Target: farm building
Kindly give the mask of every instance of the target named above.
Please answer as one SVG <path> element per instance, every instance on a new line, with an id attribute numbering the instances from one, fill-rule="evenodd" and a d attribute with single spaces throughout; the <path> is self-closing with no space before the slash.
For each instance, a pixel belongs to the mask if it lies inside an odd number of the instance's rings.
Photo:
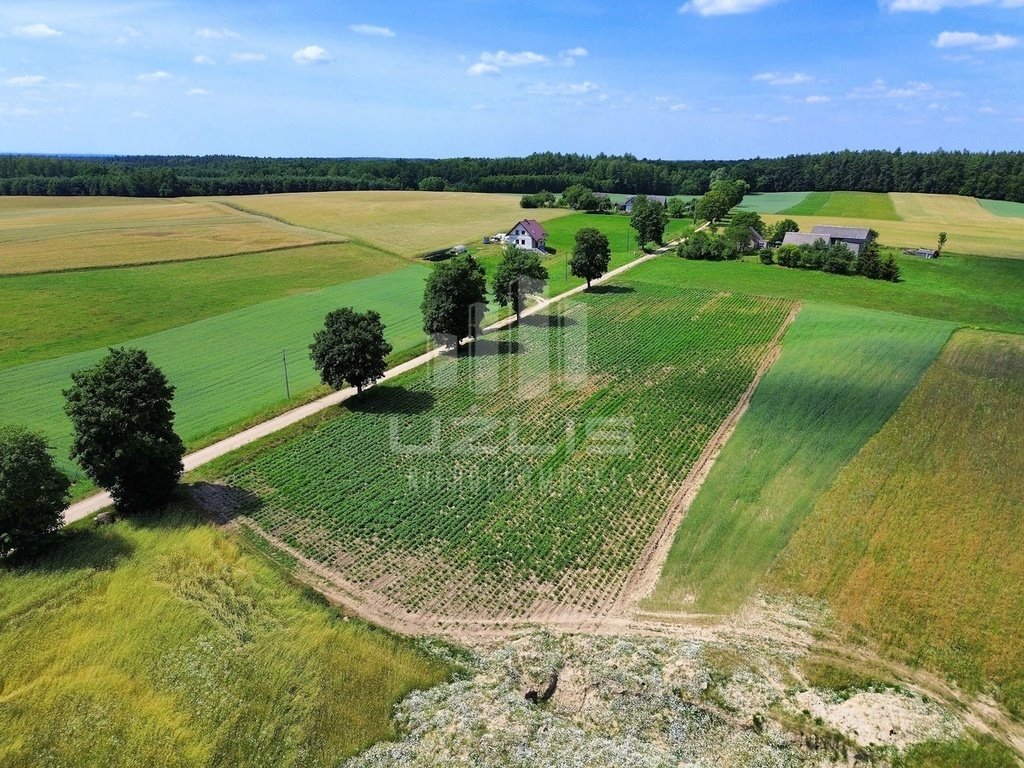
<path id="1" fill-rule="evenodd" d="M 519 222 L 507 233 L 506 240 L 517 246 L 530 250 L 544 251 L 546 247 L 546 241 L 548 234 L 541 224 L 537 220 L 527 219 Z"/>
<path id="2" fill-rule="evenodd" d="M 632 213 L 636 196 L 630 196 L 624 201 L 620 207 L 621 210 L 626 213 Z M 647 195 L 648 200 L 656 201 L 662 205 L 667 205 L 667 197 L 663 195 Z"/>
<path id="3" fill-rule="evenodd" d="M 928 259 L 933 259 L 938 256 L 938 252 L 934 249 L 918 248 L 913 248 L 902 251 L 906 254 Z"/>
<path id="4" fill-rule="evenodd" d="M 813 229 L 811 234 L 828 239 L 829 244 L 836 242 L 842 242 L 854 247 L 859 256 L 864 247 L 871 238 L 870 230 L 866 228 L 859 228 L 831 225 L 816 225 Z"/>
<path id="5" fill-rule="evenodd" d="M 856 255 L 860 254 L 860 247 L 854 243 L 838 238 L 832 237 L 831 235 L 813 232 L 811 233 L 787 232 L 784 237 L 782 245 L 812 245 L 819 241 L 823 241 L 825 245 L 830 246 L 837 242 L 841 242 Z"/>

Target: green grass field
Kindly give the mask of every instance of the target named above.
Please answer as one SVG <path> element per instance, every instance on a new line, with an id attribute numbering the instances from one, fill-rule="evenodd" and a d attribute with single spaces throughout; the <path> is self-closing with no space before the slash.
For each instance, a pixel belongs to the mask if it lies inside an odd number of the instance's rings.
<path id="1" fill-rule="evenodd" d="M 958 332 L 895 415 L 843 471 L 792 538 L 771 583 L 828 600 L 845 625 L 877 642 L 886 653 L 945 673 L 968 691 L 983 691 L 989 682 L 997 683 L 1000 699 L 1018 718 L 1024 714 L 1024 553 L 1024 337 L 964 331 Z"/>
<path id="2" fill-rule="evenodd" d="M 38 275 L 0 277 L 0 305 L 5 309 L 0 329 L 0 369 L 115 344 L 266 301 L 309 292 L 407 267 L 408 261 L 355 243 L 317 246 L 196 261 L 112 269 L 100 269 Z"/>
<path id="3" fill-rule="evenodd" d="M 805 305 L 784 339 L 783 354 L 759 385 L 749 409 L 722 452 L 677 533 L 655 592 L 643 603 L 647 610 L 734 611 L 755 589 L 813 507 L 819 495 L 829 488 L 840 470 L 893 413 L 940 350 L 953 328 L 951 324 L 842 307 L 813 304 Z"/>
<path id="4" fill-rule="evenodd" d="M 753 211 L 762 215 L 778 214 L 799 204 L 812 193 L 806 192 L 787 192 L 783 193 L 752 193 L 747 195 L 737 208 Z"/>
<path id="5" fill-rule="evenodd" d="M 900 219 L 892 200 L 888 194 L 860 192 L 812 192 L 797 204 L 778 212 L 786 216 L 813 216 L 847 218 L 859 218 L 896 221 Z"/>
<path id="6" fill-rule="evenodd" d="M 750 383 L 770 341 L 791 308 L 788 302 L 667 285 L 645 278 L 679 270 L 678 260 L 643 266 L 610 287 L 583 296 L 551 327 L 535 320 L 516 330 L 497 333 L 481 344 L 481 357 L 451 361 L 439 371 L 418 371 L 369 391 L 319 428 L 223 468 L 227 483 L 256 494 L 246 510 L 260 525 L 326 566 L 344 562 L 343 576 L 396 609 L 472 617 L 521 616 L 546 603 L 602 611 L 613 600 L 681 478 Z M 549 367 L 560 349 L 564 366 Z M 559 373 L 580 378 L 562 382 Z"/>
<path id="7" fill-rule="evenodd" d="M 979 199 L 978 202 L 985 210 L 994 215 L 1003 217 L 1024 218 L 1024 203 Z"/>
<path id="8" fill-rule="evenodd" d="M 396 358 L 425 343 L 419 305 L 428 267 L 412 264 L 398 271 L 264 302 L 123 343 L 145 349 L 177 389 L 173 406 L 177 416 L 175 427 L 187 444 L 193 447 L 264 410 L 286 403 L 282 350 L 287 352 L 291 396 L 296 397 L 320 383 L 308 355 L 308 346 L 328 311 L 344 306 L 380 311 Z M 0 370 L 0 423 L 17 423 L 42 432 L 52 441 L 63 467 L 74 470 L 67 458 L 71 440 L 70 426 L 63 412 L 63 389 L 70 385 L 70 373 L 95 363 L 107 351 L 103 348 Z"/>
<path id="9" fill-rule="evenodd" d="M 716 290 L 734 290 L 751 294 L 854 306 L 951 321 L 979 328 L 1024 334 L 1024 263 L 1018 260 L 949 255 L 936 260 L 927 260 L 896 254 L 903 276 L 903 282 L 896 284 L 853 277 L 838 277 L 822 273 L 762 265 L 754 259 L 741 262 L 713 262 L 686 261 L 679 274 L 680 284 L 698 286 Z"/>
<path id="10" fill-rule="evenodd" d="M 437 684 L 451 673 L 446 665 L 399 639 L 355 621 L 345 621 L 317 595 L 290 582 L 279 569 L 238 536 L 214 529 L 193 513 L 179 508 L 160 517 L 95 529 L 90 526 L 64 532 L 55 550 L 29 566 L 0 568 L 0 763 L 7 767 L 160 765 L 335 766 L 344 758 L 396 733 L 391 718 L 393 705 L 412 690 Z"/>

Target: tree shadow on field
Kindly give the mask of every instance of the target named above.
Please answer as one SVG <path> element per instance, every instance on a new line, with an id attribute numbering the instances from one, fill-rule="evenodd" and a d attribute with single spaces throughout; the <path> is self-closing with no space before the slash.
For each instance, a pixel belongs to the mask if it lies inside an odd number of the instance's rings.
<path id="1" fill-rule="evenodd" d="M 524 317 L 520 321 L 519 325 L 526 327 L 557 328 L 564 328 L 576 325 L 578 321 L 571 317 L 564 315 L 554 315 L 538 314 Z"/>
<path id="2" fill-rule="evenodd" d="M 350 399 L 344 404 L 352 413 L 381 414 L 417 414 L 429 411 L 434 405 L 435 395 L 427 390 L 411 389 L 397 385 L 381 384 L 365 391 L 360 395 Z"/>
<path id="3" fill-rule="evenodd" d="M 52 545 L 35 554 L 19 558 L 16 554 L 6 561 L 0 561 L 0 568 L 10 572 L 55 573 L 90 569 L 95 570 L 113 570 L 121 560 L 130 556 L 134 550 L 132 543 L 118 531 L 108 528 L 97 528 L 89 526 L 68 528 L 61 531 L 55 536 Z"/>
<path id="4" fill-rule="evenodd" d="M 614 295 L 634 293 L 635 291 L 634 287 L 622 285 L 599 285 L 597 286 L 593 286 L 587 293 L 598 295 Z"/>
<path id="5" fill-rule="evenodd" d="M 516 341 L 496 341 L 488 339 L 479 339 L 469 344 L 468 353 L 464 357 L 474 358 L 518 355 L 522 353 L 522 345 Z"/>
<path id="6" fill-rule="evenodd" d="M 231 485 L 201 481 L 186 487 L 195 504 L 219 524 L 227 524 L 239 516 L 254 512 L 263 506 L 263 500 L 254 493 L 246 489 Z"/>

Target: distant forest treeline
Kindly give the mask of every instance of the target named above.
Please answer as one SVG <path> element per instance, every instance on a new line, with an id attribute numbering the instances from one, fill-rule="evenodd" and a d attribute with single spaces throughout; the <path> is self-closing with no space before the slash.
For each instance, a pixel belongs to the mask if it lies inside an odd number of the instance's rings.
<path id="1" fill-rule="evenodd" d="M 540 153 L 521 158 L 387 159 L 270 159 L 223 156 L 64 157 L 12 155 L 0 156 L 0 195 L 112 195 L 159 197 L 317 191 L 427 189 L 485 192 L 532 193 L 545 190 L 557 193 L 577 183 L 602 192 L 699 195 L 707 192 L 713 170 L 725 168 L 729 178 L 746 180 L 756 192 L 855 190 L 859 191 L 943 193 L 1024 202 L 1024 152 L 979 153 L 963 151 L 922 152 L 880 151 L 851 151 L 734 161 L 671 161 L 638 159 L 630 155 L 619 156 Z"/>

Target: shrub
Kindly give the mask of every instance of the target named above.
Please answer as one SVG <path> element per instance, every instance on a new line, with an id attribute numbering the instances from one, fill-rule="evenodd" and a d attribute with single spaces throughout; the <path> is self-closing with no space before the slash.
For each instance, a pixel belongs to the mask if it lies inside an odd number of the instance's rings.
<path id="1" fill-rule="evenodd" d="M 34 553 L 45 543 L 46 539 L 61 527 L 70 481 L 55 465 L 44 438 L 18 427 L 0 427 L 0 559 L 14 553 L 21 555 Z"/>

